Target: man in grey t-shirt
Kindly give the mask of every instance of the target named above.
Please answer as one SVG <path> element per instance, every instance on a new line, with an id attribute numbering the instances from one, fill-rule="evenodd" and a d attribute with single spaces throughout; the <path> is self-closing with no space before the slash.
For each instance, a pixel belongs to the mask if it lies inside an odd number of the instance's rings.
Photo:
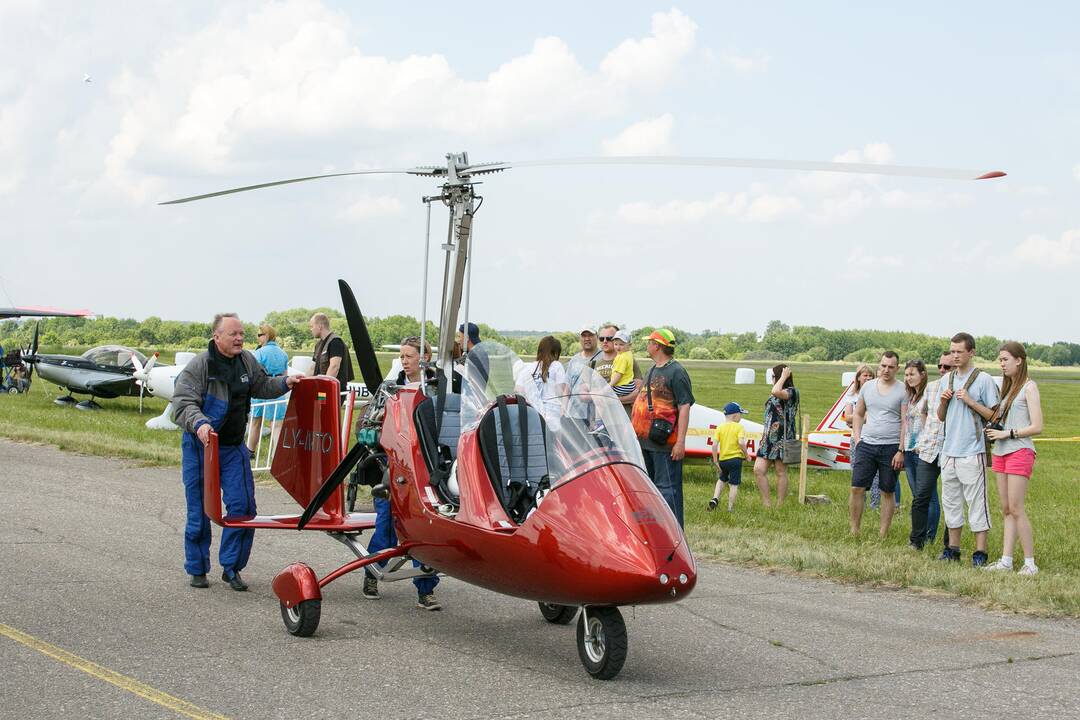
<path id="1" fill-rule="evenodd" d="M 866 382 L 860 392 L 853 418 L 852 444 L 857 450 L 852 472 L 852 487 L 849 507 L 851 533 L 856 536 L 860 533 L 866 491 L 871 487 L 875 474 L 878 474 L 882 498 L 879 535 L 883 538 L 887 535 L 895 508 L 894 497 L 899 469 L 903 467 L 904 457 L 899 445 L 901 430 L 901 411 L 906 398 L 905 386 L 896 379 L 899 363 L 898 354 L 887 350 L 881 357 L 877 379 Z"/>

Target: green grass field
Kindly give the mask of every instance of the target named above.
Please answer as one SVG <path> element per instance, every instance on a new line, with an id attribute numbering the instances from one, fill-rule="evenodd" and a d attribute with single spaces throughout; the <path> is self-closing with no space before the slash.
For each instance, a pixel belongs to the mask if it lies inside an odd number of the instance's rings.
<path id="1" fill-rule="evenodd" d="M 687 535 L 696 553 L 729 562 L 767 567 L 872 586 L 903 587 L 965 597 L 989 607 L 1054 616 L 1080 617 L 1080 564 L 1075 537 L 1067 530 L 1075 520 L 1080 473 L 1080 443 L 1041 442 L 1027 505 L 1036 535 L 1036 557 L 1042 572 L 1034 578 L 980 572 L 967 565 L 943 564 L 936 560 L 936 547 L 917 553 L 907 547 L 910 501 L 905 482 L 904 504 L 887 539 L 877 538 L 877 513 L 868 510 L 860 539 L 849 536 L 847 516 L 849 473 L 810 470 L 807 492 L 828 496 L 830 504 L 799 506 L 797 502 L 797 472 L 791 472 L 790 496 L 785 506 L 769 512 L 762 507 L 748 466 L 734 512 L 705 512 L 715 479 L 710 466 L 689 465 L 685 474 Z M 103 411 L 85 412 L 53 405 L 58 390 L 37 380 L 29 395 L 0 395 L 0 437 L 26 442 L 43 442 L 74 452 L 126 458 L 145 465 L 179 465 L 179 433 L 146 430 L 143 422 L 165 409 L 163 401 L 148 398 L 144 415 L 138 415 L 136 397 L 102 401 Z M 757 414 L 769 392 L 762 380 L 764 363 L 686 362 L 698 402 L 716 408 L 733 399 Z M 1033 373 L 1040 385 L 1046 422 L 1045 437 L 1080 437 L 1080 371 L 1046 369 Z M 840 373 L 849 366 L 823 363 L 795 365 L 794 376 L 803 398 L 803 412 L 810 414 L 814 427 L 840 393 Z M 994 559 L 1001 551 L 1001 519 L 994 482 L 990 482 L 994 527 L 990 533 L 990 556 Z M 759 383 L 751 386 L 733 384 L 736 364 L 758 367 Z M 970 557 L 974 539 L 965 531 L 963 538 L 964 561 Z M 382 354 L 381 363 L 388 368 L 393 355 Z"/>

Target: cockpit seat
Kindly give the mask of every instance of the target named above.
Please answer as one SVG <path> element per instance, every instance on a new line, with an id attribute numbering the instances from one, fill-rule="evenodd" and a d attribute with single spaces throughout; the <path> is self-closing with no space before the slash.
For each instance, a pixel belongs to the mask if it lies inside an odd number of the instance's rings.
<path id="1" fill-rule="evenodd" d="M 501 395 L 481 419 L 478 429 L 478 442 L 485 466 L 498 496 L 512 519 L 521 524 L 536 506 L 538 494 L 550 484 L 546 447 L 546 426 L 541 414 L 521 397 Z"/>
<path id="2" fill-rule="evenodd" d="M 414 421 L 417 427 L 421 450 L 428 468 L 432 485 L 444 502 L 457 505 L 458 499 L 447 483 L 453 463 L 456 458 L 461 427 L 461 394 L 446 393 L 443 399 L 444 404 L 441 423 L 437 422 L 435 398 L 427 398 L 418 404 L 414 413 Z"/>

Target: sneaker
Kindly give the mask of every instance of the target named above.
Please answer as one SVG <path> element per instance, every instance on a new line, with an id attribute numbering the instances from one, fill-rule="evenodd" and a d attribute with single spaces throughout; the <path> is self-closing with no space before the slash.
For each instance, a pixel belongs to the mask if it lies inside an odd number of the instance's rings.
<path id="1" fill-rule="evenodd" d="M 991 564 L 985 565 L 983 568 L 984 571 L 1010 571 L 1013 569 L 1011 564 L 1007 564 L 1001 559 Z"/>
<path id="2" fill-rule="evenodd" d="M 708 511 L 713 511 L 717 507 L 719 503 L 719 499 L 717 497 L 713 497 L 709 502 L 707 508 Z"/>
<path id="3" fill-rule="evenodd" d="M 1018 571 L 1018 575 L 1029 576 L 1036 575 L 1039 571 L 1038 566 L 1033 566 L 1025 565 Z"/>
<path id="4" fill-rule="evenodd" d="M 959 550 L 954 550 L 951 548 L 945 547 L 937 559 L 944 561 L 959 561 L 961 558 L 961 554 Z"/>
<path id="5" fill-rule="evenodd" d="M 429 593 L 430 594 L 422 594 L 418 596 L 417 607 L 424 610 L 431 611 L 440 611 L 442 607 L 433 594 Z"/>
<path id="6" fill-rule="evenodd" d="M 378 583 L 377 579 L 369 575 L 365 574 L 362 591 L 363 597 L 367 599 L 379 599 Z"/>
<path id="7" fill-rule="evenodd" d="M 975 551 L 972 555 L 972 567 L 983 567 L 987 565 L 988 559 L 987 553 L 983 551 Z"/>

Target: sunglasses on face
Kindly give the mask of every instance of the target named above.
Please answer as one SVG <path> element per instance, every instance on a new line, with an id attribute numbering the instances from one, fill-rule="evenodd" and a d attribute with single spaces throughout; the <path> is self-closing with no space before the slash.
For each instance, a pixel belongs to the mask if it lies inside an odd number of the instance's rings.
<path id="1" fill-rule="evenodd" d="M 598 339 L 602 342 L 609 342 L 615 340 L 614 336 L 599 336 Z"/>
<path id="2" fill-rule="evenodd" d="M 938 364 L 938 366 L 937 366 L 939 370 L 945 370 L 947 371 L 952 369 L 953 368 L 949 365 L 943 364 Z"/>

